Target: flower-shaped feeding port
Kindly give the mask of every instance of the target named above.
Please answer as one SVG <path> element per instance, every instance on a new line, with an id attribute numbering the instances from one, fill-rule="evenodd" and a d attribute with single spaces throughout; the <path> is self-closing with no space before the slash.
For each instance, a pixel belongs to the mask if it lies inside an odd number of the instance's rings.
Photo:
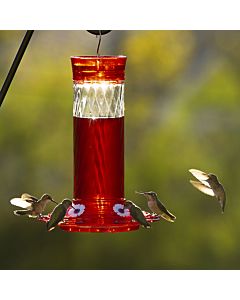
<path id="1" fill-rule="evenodd" d="M 81 215 L 81 213 L 82 215 L 85 209 L 85 205 L 81 204 L 74 205 L 73 203 L 73 207 L 69 208 L 69 210 L 67 212 L 67 216 L 71 217 L 75 217 L 75 218 Z"/>
<path id="2" fill-rule="evenodd" d="M 114 212 L 118 215 L 122 217 L 130 216 L 130 213 L 128 209 L 124 208 L 124 205 L 122 204 L 118 204 L 118 203 L 114 205 L 113 208 Z"/>

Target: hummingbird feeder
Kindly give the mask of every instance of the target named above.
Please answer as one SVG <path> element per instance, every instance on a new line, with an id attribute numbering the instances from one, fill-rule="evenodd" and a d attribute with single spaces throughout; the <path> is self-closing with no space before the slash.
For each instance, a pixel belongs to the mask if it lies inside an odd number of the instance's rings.
<path id="1" fill-rule="evenodd" d="M 65 217 L 65 221 L 59 225 L 62 229 L 70 231 L 105 232 L 114 232 L 135 230 L 139 228 L 138 222 L 133 222 L 128 210 L 124 208 L 124 90 L 124 77 L 126 60 L 126 56 L 80 56 L 78 57 L 71 57 L 73 76 L 74 102 L 73 108 L 74 140 L 74 195 L 73 206 L 77 209 L 70 208 Z"/>
<path id="2" fill-rule="evenodd" d="M 124 208 L 125 197 L 124 194 L 124 88 L 126 56 L 101 56 L 98 54 L 101 38 L 101 31 L 99 31 L 100 37 L 96 56 L 75 56 L 71 57 L 73 77 L 74 105 L 73 103 L 74 155 L 74 191 L 72 207 L 68 209 L 64 218 L 58 225 L 61 229 L 71 232 L 119 232 L 130 231 L 139 229 L 139 223 L 132 219 L 128 209 Z M 159 216 L 144 212 L 147 221 L 151 222 L 159 220 Z M 46 215 L 39 218 L 40 221 L 48 222 L 50 215 Z M 89 33 L 97 34 L 97 30 Z M 104 35 L 110 31 L 102 31 Z"/>

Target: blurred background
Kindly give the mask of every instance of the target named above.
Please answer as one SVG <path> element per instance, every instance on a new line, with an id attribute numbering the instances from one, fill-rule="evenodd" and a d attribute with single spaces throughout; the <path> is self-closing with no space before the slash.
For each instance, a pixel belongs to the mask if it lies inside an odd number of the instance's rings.
<path id="1" fill-rule="evenodd" d="M 59 202 L 65 197 L 71 197 L 73 190 L 73 158 L 72 107 L 73 97 L 70 55 L 95 55 L 98 40 L 86 31 L 35 31 L 0 111 L 0 196 L 1 200 L 0 221 L 0 269 L 240 269 L 240 155 L 240 103 L 240 31 L 121 31 L 116 30 L 103 37 L 100 52 L 104 55 L 127 55 L 125 96 L 125 196 L 143 209 L 148 210 L 145 198 L 135 194 L 135 190 L 155 190 L 169 210 L 177 216 L 176 222 L 172 224 L 163 220 L 153 224 L 152 229 L 119 234 L 68 233 L 58 229 L 48 233 L 44 224 L 28 218 L 14 216 L 9 200 L 26 192 L 39 197 L 46 192 L 52 194 Z M 225 214 L 221 214 L 220 206 L 215 199 L 201 193 L 192 187 L 188 181 L 192 178 L 188 168 L 194 168 L 217 174 L 226 189 L 227 199 Z M 25 32 L 21 31 L 0 31 L 0 87 L 4 80 Z M 49 205 L 49 212 L 55 206 Z"/>

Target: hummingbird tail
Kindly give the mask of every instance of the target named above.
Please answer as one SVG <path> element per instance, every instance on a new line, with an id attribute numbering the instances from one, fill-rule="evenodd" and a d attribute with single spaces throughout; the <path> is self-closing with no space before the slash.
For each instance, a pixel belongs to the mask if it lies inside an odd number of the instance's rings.
<path id="1" fill-rule="evenodd" d="M 55 229 L 55 227 L 50 227 L 52 228 L 48 229 L 48 233 L 49 232 Z"/>
<path id="2" fill-rule="evenodd" d="M 51 223 L 47 222 L 46 226 L 47 224 L 47 229 L 49 232 L 53 230 L 53 229 L 56 227 L 49 224 Z"/>
<path id="3" fill-rule="evenodd" d="M 148 224 L 144 224 L 143 227 L 146 229 L 152 228 L 151 227 L 150 223 L 146 223 Z"/>
<path id="4" fill-rule="evenodd" d="M 164 219 L 169 222 L 174 222 L 176 219 L 176 217 L 172 214 L 168 212 L 166 213 L 162 213 L 160 216 Z"/>

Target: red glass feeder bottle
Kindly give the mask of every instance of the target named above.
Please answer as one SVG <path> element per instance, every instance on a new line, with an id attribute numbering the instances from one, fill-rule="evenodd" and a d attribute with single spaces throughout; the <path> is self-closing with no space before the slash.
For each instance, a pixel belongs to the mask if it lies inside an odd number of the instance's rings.
<path id="1" fill-rule="evenodd" d="M 132 219 L 128 209 L 124 209 L 124 204 L 125 200 L 124 195 L 124 87 L 126 56 L 75 56 L 71 58 L 73 74 L 74 101 L 73 108 L 74 148 L 74 193 L 73 206 L 68 209 L 63 221 L 58 224 L 63 230 L 71 232 L 123 232 L 139 229 L 139 223 Z M 150 222 L 159 221 L 159 216 L 144 212 L 146 219 Z M 44 216 L 40 220 L 47 222 L 50 216 Z"/>
<path id="2" fill-rule="evenodd" d="M 139 228 L 139 224 L 133 221 L 127 209 L 124 209 L 124 148 L 124 80 L 126 56 L 81 56 L 79 57 L 71 57 L 73 74 L 74 100 L 73 111 L 74 133 L 74 196 L 73 205 L 76 209 L 70 208 L 68 211 L 64 223 L 58 224 L 61 228 L 68 231 L 87 232 L 117 232 L 135 230 Z"/>

